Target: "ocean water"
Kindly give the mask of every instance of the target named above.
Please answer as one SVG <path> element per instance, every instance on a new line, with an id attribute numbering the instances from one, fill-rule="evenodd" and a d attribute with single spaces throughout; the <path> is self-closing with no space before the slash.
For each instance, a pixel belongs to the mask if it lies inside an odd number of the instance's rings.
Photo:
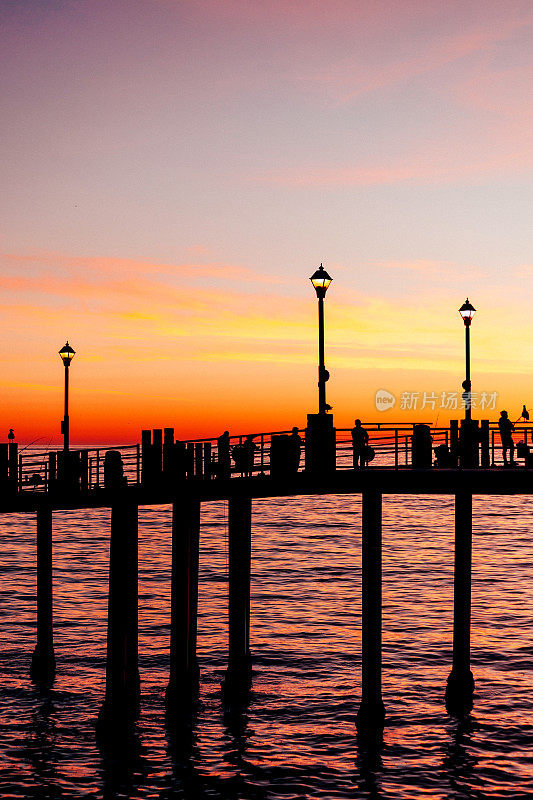
<path id="1" fill-rule="evenodd" d="M 164 694 L 168 677 L 170 597 L 170 506 L 141 507 L 139 552 L 141 713 L 135 737 L 121 749 L 98 746 L 94 724 L 104 694 L 109 534 L 109 511 L 58 512 L 54 514 L 54 581 L 56 680 L 51 692 L 41 695 L 29 680 L 29 667 L 35 640 L 35 521 L 32 515 L 2 515 L 0 535 L 0 797 L 5 798 L 217 798 L 241 800 L 308 798 L 480 799 L 533 797 L 532 719 L 533 499 L 524 497 L 475 498 L 472 609 L 472 667 L 477 685 L 472 715 L 460 722 L 446 715 L 443 692 L 451 663 L 453 576 L 453 497 L 385 497 L 383 531 L 383 693 L 387 717 L 382 746 L 370 752 L 357 739 L 355 721 L 360 695 L 361 503 L 357 495 L 255 501 L 253 505 L 253 559 L 251 641 L 254 660 L 253 693 L 243 713 L 227 717 L 219 691 L 227 656 L 227 504 L 202 504 L 198 653 L 201 670 L 200 704 L 189 724 L 173 732 L 165 727 Z"/>

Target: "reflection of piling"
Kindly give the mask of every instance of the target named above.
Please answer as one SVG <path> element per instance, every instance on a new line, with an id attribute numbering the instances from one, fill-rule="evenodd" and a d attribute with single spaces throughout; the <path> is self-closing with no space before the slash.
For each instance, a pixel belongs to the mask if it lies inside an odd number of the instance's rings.
<path id="1" fill-rule="evenodd" d="M 169 713 L 192 699 L 198 684 L 199 672 L 196 654 L 197 632 L 199 545 L 200 519 L 200 501 L 195 498 L 186 498 L 173 504 L 172 533 L 171 629 L 170 644 L 170 672 L 167 693 L 167 709 Z"/>
<path id="2" fill-rule="evenodd" d="M 224 684 L 225 695 L 230 698 L 246 694 L 251 684 L 250 623 L 251 545 L 251 530 L 252 508 L 251 498 L 247 496 L 234 495 L 229 499 L 228 512 L 229 613 L 229 645 L 228 664 Z"/>
<path id="3" fill-rule="evenodd" d="M 358 728 L 362 730 L 383 727 L 385 712 L 381 694 L 381 647 L 382 601 L 381 549 L 382 541 L 382 496 L 379 490 L 372 488 L 364 491 L 362 498 L 362 698 L 357 719 Z"/>
<path id="4" fill-rule="evenodd" d="M 461 713 L 470 711 L 473 702 L 474 680 L 470 667 L 471 584 L 472 544 L 472 494 L 470 490 L 459 489 L 455 496 L 455 542 L 454 565 L 454 602 L 453 625 L 453 659 L 452 670 L 448 679 L 446 693 L 446 707 L 452 713 Z"/>
<path id="5" fill-rule="evenodd" d="M 37 643 L 33 654 L 31 666 L 31 676 L 33 680 L 41 684 L 51 684 L 54 678 L 56 665 L 53 646 L 53 611 L 52 588 L 52 510 L 49 504 L 41 503 L 37 511 Z"/>
<path id="6" fill-rule="evenodd" d="M 136 717 L 139 704 L 138 643 L 138 508 L 135 502 L 121 497 L 114 502 L 111 513 L 111 528 L 109 581 L 107 647 L 106 682 L 106 693 L 99 720 L 101 725 L 128 723 Z"/>

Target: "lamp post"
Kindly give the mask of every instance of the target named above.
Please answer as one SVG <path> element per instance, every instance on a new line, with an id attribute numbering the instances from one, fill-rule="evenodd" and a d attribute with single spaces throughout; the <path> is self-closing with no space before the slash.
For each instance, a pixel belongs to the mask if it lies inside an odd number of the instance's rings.
<path id="1" fill-rule="evenodd" d="M 471 390 L 470 367 L 470 325 L 476 310 L 472 305 L 467 298 L 459 310 L 465 326 L 465 359 L 466 373 L 465 380 L 462 385 L 464 390 L 463 396 L 465 399 L 465 420 L 471 422 Z"/>
<path id="2" fill-rule="evenodd" d="M 319 401 L 319 414 L 326 414 L 330 407 L 326 404 L 326 382 L 329 378 L 329 372 L 325 369 L 324 358 L 324 299 L 328 288 L 332 279 L 321 264 L 310 279 L 315 289 L 318 300 L 319 342 L 319 358 L 318 379 Z"/>
<path id="3" fill-rule="evenodd" d="M 75 352 L 68 342 L 60 349 L 59 354 L 64 364 L 65 370 L 64 397 L 64 418 L 61 425 L 61 432 L 63 433 L 64 441 L 63 451 L 68 454 L 69 450 L 69 408 L 68 404 L 69 398 L 69 367 Z"/>

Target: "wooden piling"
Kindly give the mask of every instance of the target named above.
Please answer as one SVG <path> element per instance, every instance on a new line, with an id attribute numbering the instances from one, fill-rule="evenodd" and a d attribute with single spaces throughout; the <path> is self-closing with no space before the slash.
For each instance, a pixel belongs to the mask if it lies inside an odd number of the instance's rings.
<path id="1" fill-rule="evenodd" d="M 166 695 L 167 711 L 170 715 L 173 710 L 178 710 L 195 698 L 199 679 L 199 671 L 196 653 L 197 636 L 198 584 L 200 517 L 200 499 L 188 496 L 173 504 L 172 529 L 171 625 L 170 644 L 170 674 Z"/>
<path id="2" fill-rule="evenodd" d="M 229 642 L 228 665 L 223 686 L 225 697 L 230 699 L 246 695 L 251 684 L 250 623 L 251 550 L 251 534 L 252 502 L 249 496 L 233 495 L 228 501 L 228 532 L 229 594 L 228 610 L 229 620 Z"/>
<path id="3" fill-rule="evenodd" d="M 472 542 L 472 491 L 462 488 L 456 492 L 455 499 L 454 589 L 453 628 L 453 658 L 452 669 L 447 681 L 446 696 L 446 707 L 449 712 L 455 714 L 469 713 L 473 704 L 474 680 L 470 667 L 471 588 Z"/>
<path id="4" fill-rule="evenodd" d="M 385 711 L 381 693 L 382 635 L 382 494 L 377 488 L 370 488 L 363 491 L 362 500 L 362 698 L 357 717 L 357 727 L 362 731 L 383 727 Z"/>
<path id="5" fill-rule="evenodd" d="M 52 564 L 52 509 L 48 503 L 42 502 L 37 509 L 37 625 L 37 643 L 33 654 L 30 672 L 32 680 L 42 685 L 51 685 L 54 681 L 56 665 L 53 644 L 53 587 Z"/>
<path id="6" fill-rule="evenodd" d="M 130 723 L 138 715 L 140 686 L 138 667 L 138 506 L 129 498 L 117 498 L 112 507 L 111 516 L 107 645 L 106 684 L 106 694 L 99 718 L 99 727 L 107 727 Z"/>

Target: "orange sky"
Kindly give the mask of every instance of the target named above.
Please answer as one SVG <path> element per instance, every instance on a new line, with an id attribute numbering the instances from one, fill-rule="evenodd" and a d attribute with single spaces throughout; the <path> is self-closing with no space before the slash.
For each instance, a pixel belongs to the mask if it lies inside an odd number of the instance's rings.
<path id="1" fill-rule="evenodd" d="M 59 424 L 62 414 L 62 366 L 57 352 L 67 337 L 77 352 L 71 367 L 71 443 L 137 442 L 143 427 L 175 427 L 177 438 L 216 435 L 227 427 L 234 433 L 304 426 L 307 413 L 316 411 L 317 303 L 308 276 L 264 278 L 249 268 L 215 263 L 157 264 L 122 259 L 76 258 L 53 253 L 23 257 L 3 254 L 0 259 L 4 273 L 4 303 L 2 320 L 5 372 L 1 379 L 4 426 L 15 428 L 20 441 L 60 442 Z M 350 427 L 355 415 L 370 421 L 419 419 L 442 422 L 461 413 L 440 408 L 441 392 L 458 392 L 463 375 L 464 331 L 457 309 L 464 298 L 456 293 L 461 271 L 450 264 L 407 263 L 380 265 L 380 275 L 402 273 L 404 283 L 423 274 L 425 287 L 399 299 L 359 292 L 345 284 L 342 266 L 328 266 L 334 278 L 326 299 L 326 364 L 332 375 L 327 388 L 337 427 Z M 532 324 L 526 307 L 521 311 L 520 291 L 508 292 L 505 306 L 494 302 L 495 287 L 480 285 L 473 299 L 478 310 L 472 326 L 473 391 L 498 392 L 498 408 L 503 404 L 517 417 L 523 401 L 527 403 L 530 379 L 528 369 Z M 385 389 L 397 395 L 396 408 L 378 413 L 374 402 L 377 389 Z M 419 392 L 417 409 L 401 409 L 400 394 Z M 422 408 L 423 393 L 438 395 L 435 407 Z"/>

